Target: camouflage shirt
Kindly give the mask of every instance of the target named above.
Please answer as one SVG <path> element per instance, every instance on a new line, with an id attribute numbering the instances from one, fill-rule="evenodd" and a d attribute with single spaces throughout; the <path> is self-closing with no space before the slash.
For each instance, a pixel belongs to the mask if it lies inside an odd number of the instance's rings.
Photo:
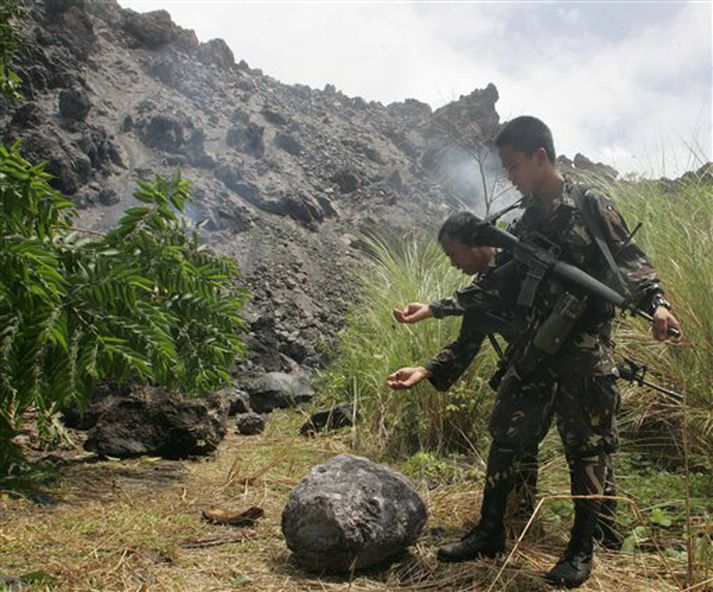
<path id="1" fill-rule="evenodd" d="M 429 306 L 434 317 L 439 319 L 448 316 L 463 315 L 460 331 L 457 339 L 443 348 L 439 353 L 424 364 L 431 374 L 429 380 L 437 390 L 447 390 L 463 374 L 479 351 L 483 341 L 490 330 L 484 327 L 483 320 L 486 315 L 491 314 L 506 321 L 513 320 L 507 294 L 516 295 L 516 291 L 510 288 L 509 283 L 513 281 L 513 274 L 503 273 L 496 259 L 496 264 L 490 267 L 488 271 L 475 277 L 471 284 L 455 293 L 452 297 L 433 302 Z M 507 331 L 499 331 L 507 340 L 510 336 Z"/>
<path id="2" fill-rule="evenodd" d="M 612 284 L 616 275 L 609 267 L 574 201 L 574 192 L 578 191 L 589 203 L 602 235 L 612 254 L 633 303 L 647 312 L 652 312 L 656 298 L 663 293 L 660 281 L 654 269 L 641 249 L 628 239 L 630 232 L 612 200 L 593 189 L 577 185 L 566 178 L 562 197 L 554 203 L 550 211 L 543 210 L 535 197 L 524 200 L 525 210 L 521 217 L 511 228 L 512 234 L 525 241 L 543 238 L 559 247 L 561 260 L 577 267 L 610 285 L 620 292 L 623 288 Z M 583 376 L 616 374 L 610 337 L 615 308 L 599 299 L 590 297 L 582 314 L 556 354 L 544 360 L 556 374 L 568 373 Z M 556 278 L 546 275 L 537 292 L 532 310 L 528 312 L 525 328 L 508 350 L 508 357 L 512 362 L 532 353 L 528 347 L 541 323 L 548 317 L 555 303 L 566 288 Z M 567 291 L 586 297 L 567 287 Z"/>

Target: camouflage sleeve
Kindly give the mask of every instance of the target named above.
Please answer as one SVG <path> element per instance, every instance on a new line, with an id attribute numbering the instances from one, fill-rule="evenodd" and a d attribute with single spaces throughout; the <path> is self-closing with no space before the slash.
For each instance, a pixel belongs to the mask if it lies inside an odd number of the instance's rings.
<path id="1" fill-rule="evenodd" d="M 466 311 L 470 311 L 474 313 L 481 313 L 494 307 L 500 305 L 500 297 L 493 291 L 485 290 L 481 284 L 482 280 L 479 276 L 470 285 L 455 292 L 453 296 L 428 304 L 431 312 L 435 318 L 439 319 L 449 316 L 462 316 Z"/>
<path id="2" fill-rule="evenodd" d="M 595 197 L 596 211 L 601 220 L 605 238 L 631 294 L 633 302 L 644 311 L 653 312 L 654 305 L 659 296 L 663 296 L 663 287 L 656 271 L 643 251 L 632 241 L 627 241 L 630 233 L 624 220 L 613 201 L 609 198 L 601 194 L 589 191 Z"/>
<path id="3" fill-rule="evenodd" d="M 458 339 L 448 345 L 434 357 L 427 361 L 424 366 L 431 374 L 429 380 L 438 391 L 446 391 L 462 375 L 480 349 L 485 337 L 484 333 L 479 332 L 472 327 L 472 320 L 476 314 L 468 310 L 464 314 Z"/>

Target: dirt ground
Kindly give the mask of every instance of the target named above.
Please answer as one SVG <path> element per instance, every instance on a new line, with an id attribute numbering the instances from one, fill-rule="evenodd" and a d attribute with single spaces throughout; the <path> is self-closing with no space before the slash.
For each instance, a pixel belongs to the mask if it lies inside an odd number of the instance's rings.
<path id="1" fill-rule="evenodd" d="M 294 411 L 274 412 L 263 435 L 248 437 L 230 434 L 212 458 L 190 461 L 170 461 L 154 458 L 127 460 L 96 460 L 78 449 L 58 467 L 58 479 L 43 488 L 45 507 L 29 499 L 0 492 L 0 576 L 25 576 L 21 590 L 218 592 L 231 590 L 262 591 L 332 590 L 369 591 L 408 590 L 470 591 L 548 591 L 541 576 L 555 561 L 566 540 L 566 525 L 539 518 L 512 555 L 495 560 L 486 559 L 457 565 L 440 565 L 435 558 L 435 546 L 455 538 L 476 519 L 480 486 L 471 482 L 427 488 L 425 482 L 417 484 L 431 512 L 419 544 L 392 564 L 366 573 L 338 576 L 308 573 L 292 562 L 280 530 L 281 513 L 290 491 L 311 467 L 338 453 L 350 452 L 351 432 L 306 439 L 297 434 L 304 417 Z M 630 553 L 598 552 L 592 577 L 581 591 L 665 592 L 684 589 L 681 564 L 669 566 L 655 549 Z M 252 529 L 207 523 L 200 514 L 205 510 L 241 511 L 259 505 L 266 513 Z M 554 477 L 542 479 L 550 494 L 565 485 L 551 483 Z"/>

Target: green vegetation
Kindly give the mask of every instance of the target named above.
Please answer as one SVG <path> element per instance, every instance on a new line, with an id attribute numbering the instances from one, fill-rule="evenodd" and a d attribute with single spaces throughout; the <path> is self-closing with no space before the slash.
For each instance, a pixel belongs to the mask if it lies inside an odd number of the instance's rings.
<path id="1" fill-rule="evenodd" d="M 75 232 L 72 226 L 75 211 L 72 202 L 50 187 L 42 165 L 33 166 L 22 158 L 16 147 L 0 149 L 0 294 L 0 475 L 8 472 L 14 463 L 21 462 L 20 450 L 11 444 L 23 412 L 31 408 L 36 412 L 41 430 L 47 431 L 52 413 L 74 402 L 82 403 L 96 380 L 136 381 L 161 385 L 191 393 L 204 393 L 231 379 L 228 369 L 243 347 L 235 331 L 242 325 L 239 313 L 246 295 L 233 284 L 238 270 L 230 260 L 217 256 L 200 243 L 197 231 L 181 214 L 189 198 L 188 184 L 177 176 L 169 182 L 158 177 L 153 183 L 140 182 L 135 197 L 143 205 L 127 209 L 114 230 L 102 237 Z"/>
<path id="2" fill-rule="evenodd" d="M 21 80 L 17 74 L 10 67 L 11 61 L 19 45 L 16 32 L 13 21 L 24 16 L 24 11 L 15 0 L 4 0 L 0 5 L 0 92 L 11 98 L 18 99 L 22 97 L 19 91 Z"/>
<path id="3" fill-rule="evenodd" d="M 622 506 L 622 525 L 627 535 L 627 551 L 653 550 L 657 541 L 665 541 L 667 559 L 687 563 L 689 583 L 709 572 L 713 564 L 710 524 L 713 507 L 709 499 L 713 469 L 713 338 L 713 210 L 711 176 L 702 171 L 672 186 L 649 181 L 627 182 L 608 187 L 628 220 L 644 223 L 636 238 L 658 269 L 684 331 L 685 342 L 678 346 L 654 341 L 646 324 L 623 316 L 614 328 L 617 359 L 627 357 L 648 366 L 648 379 L 683 393 L 683 401 L 623 382 L 622 451 L 617 457 L 620 493 L 635 501 L 642 520 Z M 356 444 L 363 450 L 396 460 L 405 472 L 436 491 L 450 483 L 473 483 L 474 474 L 463 468 L 468 461 L 453 452 L 470 452 L 471 464 L 487 442 L 485 424 L 493 396 L 486 383 L 494 368 L 494 356 L 487 345 L 463 378 L 447 393 L 438 393 L 427 383 L 411 391 L 390 392 L 383 381 L 388 373 L 401 366 L 419 365 L 456 335 L 460 320 L 422 322 L 416 325 L 400 325 L 391 318 L 391 308 L 413 301 L 425 302 L 447 295 L 467 280 L 449 265 L 434 241 L 411 239 L 399 247 L 371 240 L 372 259 L 358 274 L 365 298 L 350 315 L 331 364 L 322 375 L 322 397 L 331 401 L 349 399 L 356 402 L 362 419 Z M 556 438 L 551 433 L 541 447 L 542 480 L 540 493 L 563 491 L 565 468 Z M 545 519 L 558 524 L 560 512 L 571 512 L 568 500 L 551 500 L 544 508 Z"/>
<path id="4" fill-rule="evenodd" d="M 449 450 L 472 451 L 483 441 L 492 396 L 486 381 L 495 369 L 496 358 L 489 347 L 484 347 L 464 378 L 448 392 L 438 393 L 427 383 L 410 391 L 392 392 L 384 385 L 387 374 L 402 366 L 421 365 L 429 356 L 437 353 L 443 345 L 456 338 L 461 319 L 431 320 L 414 325 L 401 325 L 394 320 L 391 313 L 393 307 L 416 301 L 427 302 L 437 297 L 445 297 L 469 280 L 451 266 L 434 239 L 419 240 L 414 237 L 397 246 L 373 239 L 367 241 L 372 256 L 357 278 L 365 295 L 364 302 L 351 312 L 346 327 L 339 336 L 337 350 L 331 365 L 320 377 L 321 390 L 330 401 L 345 400 L 354 401 L 364 422 L 360 427 L 359 444 L 372 445 L 375 453 L 383 452 L 392 457 L 407 456 L 421 449 L 442 452 Z"/>
<path id="5" fill-rule="evenodd" d="M 713 342 L 713 187 L 710 171 L 702 170 L 697 174 L 690 173 L 668 190 L 657 182 L 622 183 L 611 188 L 626 218 L 644 223 L 635 237 L 654 263 L 664 281 L 668 296 L 683 327 L 686 342 L 678 348 L 654 343 L 645 324 L 628 324 L 617 333 L 620 353 L 647 364 L 651 372 L 650 377 L 685 394 L 684 404 L 639 389 L 636 395 L 628 398 L 629 415 L 641 438 L 656 438 L 666 457 L 676 456 L 680 465 L 684 449 L 689 453 L 694 465 L 713 473 Z M 658 442 L 649 442 L 655 449 Z"/>

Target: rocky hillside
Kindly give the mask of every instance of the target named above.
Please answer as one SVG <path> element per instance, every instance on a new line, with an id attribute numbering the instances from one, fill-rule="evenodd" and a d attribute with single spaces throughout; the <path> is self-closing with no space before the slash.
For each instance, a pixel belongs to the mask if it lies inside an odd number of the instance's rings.
<path id="1" fill-rule="evenodd" d="M 433 229 L 446 214 L 442 185 L 476 196 L 480 181 L 470 157 L 448 135 L 454 121 L 471 121 L 479 143 L 487 149 L 500 124 L 495 107 L 499 92 L 492 84 L 434 112 L 428 105 L 412 100 L 386 105 L 346 96 L 330 85 L 319 91 L 303 85 L 285 85 L 236 58 L 222 39 L 200 44 L 193 31 L 176 26 L 165 11 L 142 14 L 122 9 L 114 0 L 28 0 L 29 19 L 22 25 L 24 47 L 14 67 L 24 80 L 23 103 L 0 102 L 0 127 L 4 144 L 21 138 L 27 158 L 47 161 L 56 187 L 76 200 L 81 209 L 81 227 L 96 230 L 110 226 L 131 203 L 137 179 L 171 175 L 177 168 L 192 182 L 195 203 L 189 214 L 195 220 L 207 220 L 205 238 L 212 246 L 237 259 L 254 298 L 247 311 L 251 329 L 248 339 L 253 353 L 243 370 L 256 372 L 316 367 L 321 361 L 316 346 L 333 335 L 355 295 L 350 275 L 361 257 L 358 236 L 362 231 L 401 235 L 417 228 Z M 447 180 L 455 168 L 473 171 Z"/>

